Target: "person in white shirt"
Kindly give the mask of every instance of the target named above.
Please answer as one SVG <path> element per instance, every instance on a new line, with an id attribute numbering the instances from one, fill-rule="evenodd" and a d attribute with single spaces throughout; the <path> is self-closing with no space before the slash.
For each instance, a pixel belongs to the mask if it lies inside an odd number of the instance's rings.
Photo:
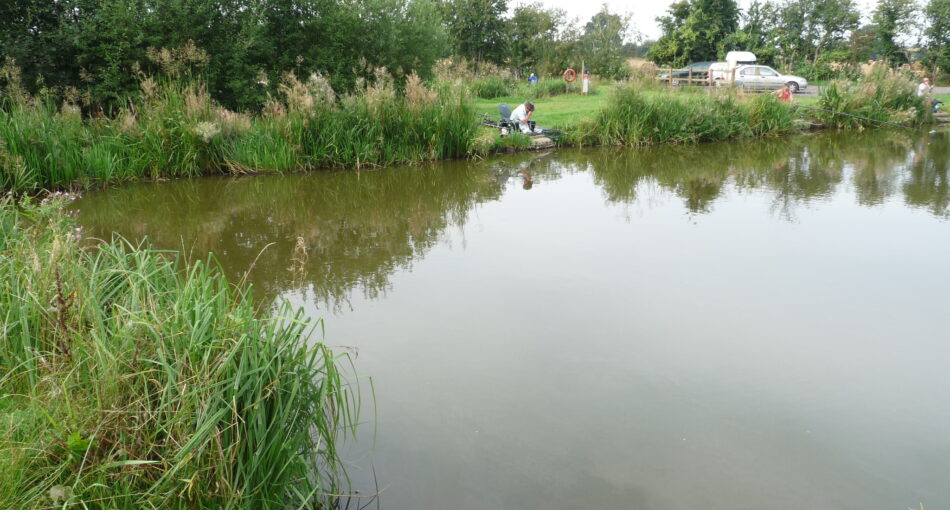
<path id="1" fill-rule="evenodd" d="M 530 118 L 534 111 L 534 105 L 529 101 L 527 101 L 519 106 L 510 114 L 510 120 L 518 125 L 522 133 L 527 134 L 531 134 Z"/>
<path id="2" fill-rule="evenodd" d="M 932 95 L 933 86 L 930 82 L 929 78 L 924 77 L 921 84 L 918 85 L 917 92 L 917 96 L 923 97 L 925 99 L 925 103 L 932 107 L 932 111 L 934 114 L 938 113 L 939 109 L 943 103 L 939 100 L 933 98 Z"/>
<path id="3" fill-rule="evenodd" d="M 928 77 L 924 77 L 922 83 L 919 84 L 917 90 L 917 96 L 925 97 L 929 95 L 933 88 L 930 82 Z"/>

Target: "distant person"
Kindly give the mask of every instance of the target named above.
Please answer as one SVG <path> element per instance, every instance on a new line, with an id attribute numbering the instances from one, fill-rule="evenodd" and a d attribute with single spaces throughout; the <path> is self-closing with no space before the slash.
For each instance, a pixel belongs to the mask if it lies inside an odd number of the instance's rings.
<path id="1" fill-rule="evenodd" d="M 922 81 L 918 86 L 917 91 L 917 96 L 924 98 L 926 104 L 931 105 L 933 113 L 937 113 L 942 101 L 937 100 L 932 97 L 933 89 L 934 88 L 928 77 L 924 77 Z"/>
<path id="2" fill-rule="evenodd" d="M 534 74 L 536 73 L 531 73 L 528 79 L 530 87 L 536 85 L 538 81 L 538 77 Z"/>
<path id="3" fill-rule="evenodd" d="M 793 99 L 793 96 L 789 86 L 786 83 L 782 88 L 776 91 L 775 94 L 778 99 L 784 102 L 791 103 Z"/>
<path id="4" fill-rule="evenodd" d="M 510 116 L 510 120 L 518 125 L 522 133 L 526 134 L 530 134 L 532 131 L 530 119 L 535 109 L 534 105 L 530 101 L 526 101 L 515 109 Z"/>
<path id="5" fill-rule="evenodd" d="M 928 97 L 932 92 L 933 86 L 932 86 L 928 77 L 924 77 L 922 81 L 917 88 L 917 96 L 922 97 Z"/>

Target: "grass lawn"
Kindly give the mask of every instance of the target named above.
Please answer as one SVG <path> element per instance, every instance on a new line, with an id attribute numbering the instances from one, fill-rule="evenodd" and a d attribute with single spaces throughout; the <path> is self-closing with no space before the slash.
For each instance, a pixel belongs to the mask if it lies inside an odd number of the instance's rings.
<path id="1" fill-rule="evenodd" d="M 570 126 L 582 119 L 592 116 L 606 105 L 615 84 L 609 82 L 605 82 L 594 86 L 591 94 L 584 96 L 576 93 L 544 98 L 533 99 L 536 109 L 532 119 L 536 121 L 539 126 L 562 129 Z M 498 105 L 504 103 L 510 104 L 512 110 L 529 98 L 522 96 L 506 96 L 490 99 L 475 99 L 476 111 L 480 114 L 488 114 L 491 119 L 495 120 L 499 119 Z M 818 96 L 795 96 L 794 103 L 806 106 L 815 106 L 818 101 Z M 659 88 L 648 91 L 652 93 L 665 93 L 665 89 Z M 697 90 L 688 92 L 676 92 L 685 94 L 701 92 Z M 950 100 L 943 100 L 950 105 Z"/>
<path id="2" fill-rule="evenodd" d="M 613 85 L 609 83 L 594 85 L 591 93 L 585 96 L 578 94 L 568 94 L 552 97 L 533 99 L 536 109 L 532 119 L 540 126 L 552 128 L 562 128 L 575 123 L 582 118 L 591 116 L 606 105 Z M 487 114 L 494 120 L 499 119 L 498 105 L 504 103 L 510 104 L 512 110 L 529 98 L 521 96 L 505 96 L 491 99 L 476 99 L 475 103 L 477 112 Z"/>

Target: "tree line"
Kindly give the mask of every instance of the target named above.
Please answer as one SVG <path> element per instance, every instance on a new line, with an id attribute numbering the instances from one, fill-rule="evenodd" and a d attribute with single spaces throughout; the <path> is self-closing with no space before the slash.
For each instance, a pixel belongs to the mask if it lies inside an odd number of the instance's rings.
<path id="1" fill-rule="evenodd" d="M 663 35 L 649 46 L 648 57 L 661 64 L 677 66 L 696 61 L 715 60 L 731 50 L 753 50 L 761 61 L 801 70 L 818 78 L 823 74 L 832 75 L 844 64 L 880 60 L 895 64 L 919 61 L 931 68 L 950 69 L 950 53 L 946 50 L 950 38 L 950 0 L 927 0 L 925 4 L 911 0 L 878 0 L 867 23 L 862 24 L 862 14 L 855 0 L 753 0 L 746 10 L 740 10 L 735 0 L 682 0 L 671 5 L 666 15 L 658 18 Z"/>
<path id="2" fill-rule="evenodd" d="M 258 109 L 274 91 L 284 73 L 292 71 L 303 77 L 315 72 L 327 77 L 336 91 L 354 90 L 362 80 L 372 80 L 377 68 L 384 67 L 397 78 L 415 73 L 426 80 L 438 59 L 453 56 L 510 67 L 517 72 L 555 73 L 586 58 L 604 75 L 621 76 L 625 67 L 621 53 L 630 26 L 629 17 L 603 10 L 584 25 L 567 18 L 565 11 L 543 7 L 540 3 L 522 4 L 509 9 L 508 0 L 15 0 L 0 3 L 0 61 L 14 62 L 22 75 L 22 84 L 33 92 L 79 90 L 88 102 L 105 107 L 120 105 L 130 93 L 135 93 L 142 75 L 157 72 L 172 49 L 190 65 L 177 71 L 197 73 L 215 98 L 231 108 Z"/>
<path id="3" fill-rule="evenodd" d="M 587 22 L 569 18 L 566 12 L 537 2 L 513 4 L 510 0 L 13 0 L 0 3 L 0 58 L 10 67 L 14 61 L 27 90 L 61 95 L 70 90 L 83 95 L 84 103 L 107 109 L 121 105 L 130 94 L 136 93 L 142 76 L 154 74 L 176 56 L 189 64 L 176 72 L 198 74 L 216 100 L 234 109 L 259 109 L 275 92 L 282 75 L 291 71 L 302 77 L 316 72 L 328 78 L 335 91 L 352 91 L 383 67 L 398 78 L 414 73 L 425 79 L 431 78 L 435 62 L 451 55 L 477 64 L 486 62 L 509 69 L 516 75 L 559 75 L 565 68 L 585 65 L 598 75 L 619 78 L 628 74 L 627 58 L 644 55 L 658 64 L 678 66 L 697 61 L 721 59 L 729 49 L 753 50 L 762 61 L 799 70 L 813 79 L 837 72 L 835 65 L 881 58 L 898 64 L 915 58 L 945 69 L 950 68 L 950 1 L 878 0 L 870 22 L 862 25 L 856 0 L 754 0 L 747 9 L 740 9 L 736 0 L 679 0 L 658 20 L 663 34 L 658 40 L 642 42 L 628 14 L 610 12 L 605 6 Z M 0 75 L 0 87 L 11 80 Z"/>

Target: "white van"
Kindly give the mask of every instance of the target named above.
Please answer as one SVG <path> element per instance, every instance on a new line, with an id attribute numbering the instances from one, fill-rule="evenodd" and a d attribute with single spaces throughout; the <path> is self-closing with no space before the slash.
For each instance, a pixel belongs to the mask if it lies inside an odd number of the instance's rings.
<path id="1" fill-rule="evenodd" d="M 709 69 L 713 80 L 732 80 L 734 70 L 743 65 L 756 64 L 757 58 L 752 52 L 742 51 L 729 51 L 726 56 L 725 62 L 717 62 L 710 65 Z"/>

